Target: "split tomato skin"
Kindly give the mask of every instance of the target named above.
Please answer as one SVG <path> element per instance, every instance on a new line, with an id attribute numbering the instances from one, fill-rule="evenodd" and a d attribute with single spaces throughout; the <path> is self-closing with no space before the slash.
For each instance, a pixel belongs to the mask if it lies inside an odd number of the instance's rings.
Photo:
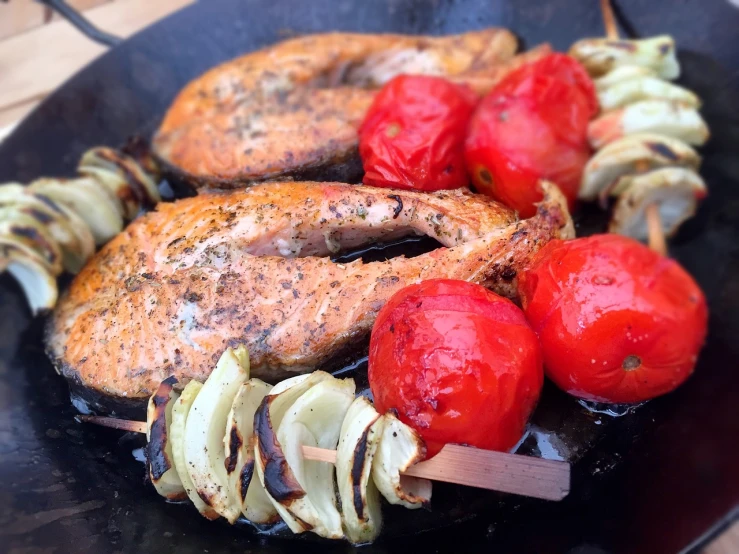
<path id="1" fill-rule="evenodd" d="M 526 317 L 540 337 L 546 373 L 563 391 L 587 400 L 614 403 L 637 403 L 668 393 L 684 382 L 692 372 L 707 333 L 708 308 L 702 291 L 689 274 L 675 261 L 659 255 L 637 241 L 617 235 L 608 234 L 567 241 L 555 240 L 548 244 L 537 254 L 528 270 L 520 276 L 520 293 Z"/>
<path id="2" fill-rule="evenodd" d="M 522 438 L 529 417 L 538 400 L 543 383 L 542 357 L 537 337 L 527 323 L 521 310 L 511 302 L 478 285 L 455 280 L 431 280 L 409 286 L 395 294 L 380 311 L 372 332 L 369 355 L 369 380 L 376 407 L 380 413 L 395 409 L 400 419 L 417 430 L 426 442 L 428 455 L 433 457 L 446 443 L 465 444 L 485 449 L 508 451 Z"/>
<path id="3" fill-rule="evenodd" d="M 376 96 L 359 130 L 359 151 L 365 172 L 363 184 L 380 187 L 425 191 L 460 188 L 469 184 L 464 157 L 464 142 L 468 123 L 479 97 L 470 89 L 438 77 L 426 76 L 400 75 L 388 82 Z"/>

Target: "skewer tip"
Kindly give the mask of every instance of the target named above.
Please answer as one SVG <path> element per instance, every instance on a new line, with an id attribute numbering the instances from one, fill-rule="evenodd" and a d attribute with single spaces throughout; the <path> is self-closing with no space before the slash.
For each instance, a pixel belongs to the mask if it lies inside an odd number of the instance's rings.
<path id="1" fill-rule="evenodd" d="M 648 232 L 648 243 L 650 248 L 663 256 L 667 256 L 667 248 L 666 241 L 658 204 L 653 203 L 646 207 L 646 213 Z"/>
<path id="2" fill-rule="evenodd" d="M 612 5 L 610 0 L 600 0 L 600 5 L 603 18 L 606 35 L 609 40 L 618 40 L 619 38 L 618 27 Z"/>
<path id="3" fill-rule="evenodd" d="M 132 432 L 141 433 L 146 433 L 146 423 L 144 422 L 134 421 L 107 417 L 88 415 L 75 415 L 75 420 L 81 423 L 90 423 L 106 427 Z"/>

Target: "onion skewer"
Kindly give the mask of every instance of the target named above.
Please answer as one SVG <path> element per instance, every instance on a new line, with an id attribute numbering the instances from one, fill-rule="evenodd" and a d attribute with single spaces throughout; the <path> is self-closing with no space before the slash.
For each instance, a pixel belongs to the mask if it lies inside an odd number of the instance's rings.
<path id="1" fill-rule="evenodd" d="M 447 444 L 440 453 L 425 462 L 426 446 L 420 435 L 391 412 L 380 414 L 366 397 L 356 395 L 354 379 L 339 379 L 321 370 L 293 377 L 272 386 L 250 376 L 250 362 L 245 346 L 227 348 L 204 383 L 190 381 L 179 394 L 175 375 L 165 379 L 149 399 L 146 422 L 94 416 L 78 416 L 78 421 L 146 434 L 147 472 L 156 492 L 169 500 L 191 499 L 195 508 L 207 519 L 225 518 L 232 525 L 242 514 L 252 523 L 269 524 L 281 518 L 293 533 L 311 532 L 329 539 L 345 538 L 357 545 L 377 538 L 382 526 L 380 495 L 390 502 L 413 510 L 430 504 L 432 492 L 431 479 L 550 500 L 562 500 L 570 490 L 570 467 L 568 463 Z"/>
<path id="2" fill-rule="evenodd" d="M 95 251 L 95 247 L 102 245 L 122 230 L 125 223 L 135 218 L 141 209 L 153 207 L 161 198 L 156 184 L 157 170 L 148 158 L 105 147 L 95 147 L 85 152 L 78 163 L 78 177 L 70 179 L 54 178 L 39 178 L 26 186 L 16 183 L 0 183 L 0 273 L 6 270 L 14 276 L 23 289 L 31 311 L 35 315 L 53 308 L 58 298 L 57 277 L 64 271 L 77 274 Z"/>
<path id="3" fill-rule="evenodd" d="M 655 204 L 650 204 L 646 209 L 646 214 L 648 229 L 648 242 L 651 249 L 662 255 L 667 255 L 667 246 L 660 214 L 659 207 Z M 612 5 L 610 0 L 600 0 L 600 4 L 606 33 L 606 37 L 610 40 L 619 40 L 619 35 L 615 16 Z"/>
<path id="4" fill-rule="evenodd" d="M 432 459 L 416 464 L 403 475 L 464 485 L 479 488 L 556 501 L 561 500 L 569 494 L 570 468 L 569 463 L 514 454 L 484 450 L 456 445 L 447 445 Z M 79 421 L 135 433 L 146 433 L 146 422 L 128 420 L 101 416 L 80 415 L 76 417 Z M 308 446 L 302 446 L 302 453 L 305 459 L 332 463 L 336 462 L 336 451 Z"/>

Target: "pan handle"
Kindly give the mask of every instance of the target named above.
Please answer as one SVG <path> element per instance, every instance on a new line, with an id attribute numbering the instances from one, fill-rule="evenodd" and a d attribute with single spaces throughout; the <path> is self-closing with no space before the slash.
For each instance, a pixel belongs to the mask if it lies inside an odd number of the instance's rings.
<path id="1" fill-rule="evenodd" d="M 54 10 L 90 39 L 110 47 L 117 45 L 123 40 L 120 37 L 110 34 L 98 28 L 78 12 L 75 8 L 71 6 L 64 0 L 36 0 Z"/>

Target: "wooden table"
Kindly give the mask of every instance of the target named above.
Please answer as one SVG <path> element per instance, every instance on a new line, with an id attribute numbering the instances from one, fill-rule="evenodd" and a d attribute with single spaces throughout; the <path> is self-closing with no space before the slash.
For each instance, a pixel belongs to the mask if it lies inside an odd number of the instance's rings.
<path id="1" fill-rule="evenodd" d="M 0 5 L 0 141 L 4 137 L 51 92 L 79 70 L 105 51 L 106 47 L 90 40 L 65 21 L 52 13 L 44 6 L 31 0 L 11 0 Z M 69 3 L 84 13 L 87 18 L 101 29 L 121 37 L 127 37 L 195 0 L 71 0 Z"/>

